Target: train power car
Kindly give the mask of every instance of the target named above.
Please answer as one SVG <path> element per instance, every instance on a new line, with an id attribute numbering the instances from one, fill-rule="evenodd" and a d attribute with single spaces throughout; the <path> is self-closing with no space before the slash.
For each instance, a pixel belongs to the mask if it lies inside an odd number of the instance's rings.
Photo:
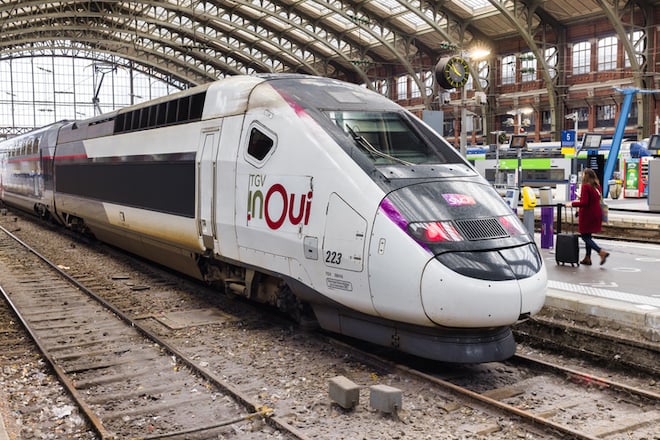
<path id="1" fill-rule="evenodd" d="M 434 360 L 471 363 L 506 359 L 516 350 L 510 326 L 539 311 L 544 302 L 547 280 L 546 269 L 533 239 L 492 187 L 440 136 L 403 108 L 366 88 L 326 78 L 290 74 L 231 77 L 163 98 L 85 120 L 59 123 L 1 143 L 1 195 L 4 202 L 89 233 L 101 240 L 256 301 L 271 304 L 293 314 L 313 314 L 322 328 Z"/>

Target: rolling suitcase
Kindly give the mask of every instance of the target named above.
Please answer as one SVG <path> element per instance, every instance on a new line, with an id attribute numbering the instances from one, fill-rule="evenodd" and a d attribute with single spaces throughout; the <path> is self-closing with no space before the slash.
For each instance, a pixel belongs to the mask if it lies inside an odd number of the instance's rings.
<path id="1" fill-rule="evenodd" d="M 557 221 L 558 223 L 555 250 L 556 263 L 562 265 L 570 263 L 572 267 L 576 263 L 579 267 L 579 234 L 575 234 L 573 231 L 562 233 L 561 223 L 562 219 L 561 213 L 563 206 L 558 204 L 558 214 Z M 570 208 L 571 216 L 571 225 L 573 225 L 573 208 Z"/>

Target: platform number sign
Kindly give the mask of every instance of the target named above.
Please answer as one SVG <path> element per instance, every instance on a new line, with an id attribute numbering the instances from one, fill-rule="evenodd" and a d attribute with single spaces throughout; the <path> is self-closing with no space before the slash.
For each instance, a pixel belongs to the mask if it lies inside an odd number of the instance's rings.
<path id="1" fill-rule="evenodd" d="M 575 130 L 563 130 L 561 136 L 561 142 L 562 154 L 567 155 L 574 155 L 576 151 L 576 138 L 577 136 Z"/>
<path id="2" fill-rule="evenodd" d="M 576 135 L 574 130 L 563 130 L 562 132 L 561 145 L 563 147 L 575 147 L 576 143 Z"/>

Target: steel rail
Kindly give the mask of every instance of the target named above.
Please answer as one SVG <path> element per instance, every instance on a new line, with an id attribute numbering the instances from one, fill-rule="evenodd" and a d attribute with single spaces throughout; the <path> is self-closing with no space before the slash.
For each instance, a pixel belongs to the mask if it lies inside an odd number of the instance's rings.
<path id="1" fill-rule="evenodd" d="M 624 392 L 651 400 L 660 401 L 660 394 L 647 390 L 642 389 L 593 375 L 573 369 L 554 364 L 522 354 L 516 354 L 508 361 L 514 361 L 536 366 L 536 367 L 555 372 L 561 372 L 566 374 L 570 377 L 578 378 L 587 382 L 606 387 L 617 391 Z"/>
<path id="2" fill-rule="evenodd" d="M 260 416 L 275 429 L 285 432 L 300 440 L 311 440 L 310 438 L 286 422 L 275 415 L 272 409 L 256 405 L 246 396 L 229 383 L 223 380 L 208 370 L 197 365 L 180 351 L 153 333 L 110 303 L 83 285 L 29 245 L 0 225 L 3 232 L 45 263 L 60 276 L 113 313 L 120 319 L 134 328 L 145 337 L 164 348 L 167 352 L 196 373 L 233 397 L 251 412 L 245 416 L 232 421 L 237 422 Z M 98 418 L 91 409 L 86 405 L 70 380 L 66 377 L 66 373 L 62 370 L 39 342 L 36 334 L 31 329 L 7 295 L 0 287 L 4 296 L 27 330 L 42 354 L 48 361 L 67 390 L 81 407 L 99 435 L 102 439 L 113 440 L 114 436 L 107 432 Z M 220 422 L 215 424 L 194 429 L 190 432 L 201 432 L 225 426 L 230 423 Z M 165 438 L 188 433 L 188 432 L 180 432 L 176 433 L 163 433 L 154 438 Z"/>
<path id="3" fill-rule="evenodd" d="M 0 290 L 5 300 L 23 327 L 28 333 L 40 352 L 54 372 L 67 391 L 79 406 L 98 435 L 103 439 L 113 440 L 114 436 L 105 429 L 102 422 L 95 413 L 84 401 L 82 397 L 76 389 L 73 383 L 67 376 L 64 370 L 58 366 L 54 359 L 40 341 L 37 335 L 32 329 L 27 321 L 12 301 L 8 294 L 0 284 Z M 2 226 L 0 226 L 0 229 L 8 236 L 19 243 L 31 252 L 38 255 L 35 251 Z M 57 267 L 57 273 L 62 272 Z"/>
<path id="4" fill-rule="evenodd" d="M 417 370 L 401 365 L 397 365 L 398 368 L 411 374 L 425 379 L 437 385 L 441 386 L 461 395 L 465 396 L 477 401 L 500 409 L 512 414 L 519 416 L 529 422 L 547 427 L 564 434 L 570 435 L 573 438 L 581 440 L 602 440 L 597 437 L 581 432 L 526 411 L 491 398 L 452 383 L 435 377 Z"/>
<path id="5" fill-rule="evenodd" d="M 468 398 L 479 403 L 485 404 L 506 412 L 520 417 L 529 423 L 545 427 L 553 430 L 563 435 L 567 435 L 574 439 L 581 440 L 602 440 L 602 439 L 560 424 L 536 415 L 532 413 L 483 395 L 447 381 L 407 366 L 393 362 L 376 355 L 369 353 L 326 335 L 325 337 L 330 343 L 338 346 L 359 358 L 363 361 L 378 366 L 385 366 L 393 370 L 403 372 L 430 382 L 454 393 Z"/>

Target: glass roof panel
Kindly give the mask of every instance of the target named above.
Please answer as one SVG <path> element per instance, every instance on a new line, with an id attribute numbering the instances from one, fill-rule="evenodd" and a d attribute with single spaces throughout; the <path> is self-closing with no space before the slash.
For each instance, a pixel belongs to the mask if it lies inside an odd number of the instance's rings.
<path id="1" fill-rule="evenodd" d="M 485 12 L 486 10 L 490 10 L 494 9 L 494 7 L 489 0 L 451 0 L 468 11 L 472 12 L 474 14 Z"/>
<path id="2" fill-rule="evenodd" d="M 404 10 L 404 6 L 397 0 L 382 0 L 378 2 L 379 6 L 389 9 L 391 13 L 396 13 L 401 12 Z"/>
<path id="3" fill-rule="evenodd" d="M 421 28 L 427 28 L 428 26 L 422 18 L 416 13 L 412 12 L 408 12 L 398 17 L 399 19 L 404 20 L 409 23 L 409 25 L 418 30 Z"/>
<path id="4" fill-rule="evenodd" d="M 339 14 L 333 14 L 331 18 L 330 16 L 329 19 L 333 20 L 340 23 L 348 28 L 349 27 L 353 28 L 356 26 L 355 25 L 350 19 Z"/>

